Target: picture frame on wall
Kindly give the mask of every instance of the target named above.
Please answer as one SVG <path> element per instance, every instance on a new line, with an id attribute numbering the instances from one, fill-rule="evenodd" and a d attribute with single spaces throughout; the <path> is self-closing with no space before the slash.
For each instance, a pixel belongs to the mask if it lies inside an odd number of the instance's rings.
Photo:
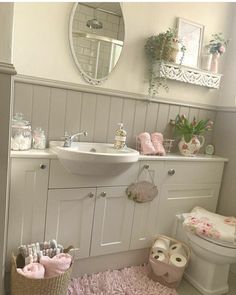
<path id="1" fill-rule="evenodd" d="M 178 19 L 177 17 L 177 30 L 178 38 L 181 42 L 181 46 L 184 45 L 186 49 L 182 63 L 183 65 L 196 68 L 200 68 L 200 62 L 202 46 L 204 30 L 204 26 L 200 24 L 179 17 Z M 180 56 L 178 61 L 179 62 L 181 57 Z"/>

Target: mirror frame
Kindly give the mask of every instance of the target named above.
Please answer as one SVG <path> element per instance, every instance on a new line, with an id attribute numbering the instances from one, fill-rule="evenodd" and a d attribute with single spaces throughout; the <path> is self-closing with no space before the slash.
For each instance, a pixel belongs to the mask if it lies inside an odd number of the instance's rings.
<path id="1" fill-rule="evenodd" d="M 73 23 L 75 12 L 77 8 L 77 6 L 81 3 L 77 2 L 73 5 L 72 10 L 70 15 L 69 28 L 69 38 L 70 48 L 73 58 L 74 61 L 83 79 L 90 84 L 95 85 L 101 85 L 104 81 L 108 79 L 108 77 L 113 71 L 116 68 L 119 61 L 121 57 L 123 51 L 123 47 L 121 53 L 118 60 L 116 64 L 110 73 L 108 73 L 108 75 L 102 78 L 98 79 L 90 77 L 82 68 L 76 56 L 73 44 L 73 33 L 72 35 L 73 27 Z M 124 35 L 123 46 L 124 48 L 125 36 L 125 23 L 124 25 Z M 124 17 L 121 4 L 119 3 L 122 12 L 122 16 L 124 20 Z"/>

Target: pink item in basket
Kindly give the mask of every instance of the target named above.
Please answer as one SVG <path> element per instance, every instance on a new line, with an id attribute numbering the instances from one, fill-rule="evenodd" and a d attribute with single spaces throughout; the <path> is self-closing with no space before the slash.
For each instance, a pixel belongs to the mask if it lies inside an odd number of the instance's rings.
<path id="1" fill-rule="evenodd" d="M 17 272 L 22 275 L 28 278 L 33 279 L 40 279 L 44 278 L 45 270 L 44 266 L 42 264 L 38 263 L 31 263 L 27 265 L 22 269 L 21 268 L 17 268 Z"/>
<path id="2" fill-rule="evenodd" d="M 165 156 L 166 154 L 163 144 L 163 135 L 160 133 L 156 132 L 151 134 L 151 139 L 155 150 L 155 154 L 162 156 Z"/>
<path id="3" fill-rule="evenodd" d="M 155 149 L 151 140 L 150 134 L 148 132 L 144 132 L 144 133 L 139 134 L 138 139 L 140 140 L 141 148 L 141 153 L 145 155 L 148 155 L 155 154 Z"/>
<path id="4" fill-rule="evenodd" d="M 41 257 L 40 262 L 45 268 L 45 277 L 51 277 L 59 275 L 63 273 L 67 270 L 68 270 L 71 264 L 72 260 L 72 256 L 68 254 L 64 253 L 59 253 L 61 254 L 58 254 L 52 258 L 51 258 L 47 256 L 43 256 Z"/>

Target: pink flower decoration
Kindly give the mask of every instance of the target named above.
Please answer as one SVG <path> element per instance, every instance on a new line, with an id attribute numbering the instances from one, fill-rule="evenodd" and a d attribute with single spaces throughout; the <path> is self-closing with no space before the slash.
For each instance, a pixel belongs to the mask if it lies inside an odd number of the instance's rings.
<path id="1" fill-rule="evenodd" d="M 222 45 L 221 45 L 218 50 L 220 54 L 223 54 L 225 51 L 225 47 Z"/>

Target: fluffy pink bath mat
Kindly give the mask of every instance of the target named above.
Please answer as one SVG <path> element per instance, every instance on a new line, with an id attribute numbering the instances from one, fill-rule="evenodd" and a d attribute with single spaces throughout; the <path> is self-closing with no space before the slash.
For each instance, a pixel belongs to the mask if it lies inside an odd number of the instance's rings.
<path id="1" fill-rule="evenodd" d="M 110 270 L 96 274 L 89 275 L 85 275 L 82 277 L 77 279 L 73 279 L 68 290 L 68 295 L 131 295 L 178 295 L 175 289 L 171 289 L 151 280 L 147 276 L 147 266 L 133 266 L 135 267 L 125 268 L 121 270 Z"/>

